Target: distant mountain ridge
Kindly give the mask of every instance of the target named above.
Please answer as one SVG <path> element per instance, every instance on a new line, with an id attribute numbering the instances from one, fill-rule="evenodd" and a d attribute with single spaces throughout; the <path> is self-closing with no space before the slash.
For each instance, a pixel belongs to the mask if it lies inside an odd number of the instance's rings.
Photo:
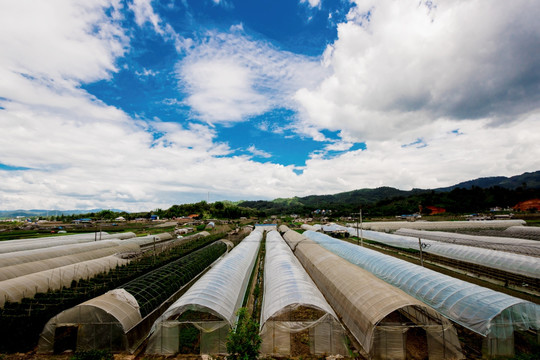
<path id="1" fill-rule="evenodd" d="M 380 206 L 384 206 L 386 201 L 389 203 L 397 198 L 408 198 L 416 195 L 425 196 L 431 193 L 445 193 L 459 188 L 464 189 L 470 189 L 474 188 L 487 189 L 497 187 L 512 190 L 520 188 L 535 189 L 540 189 L 540 171 L 528 172 L 520 175 L 509 177 L 500 176 L 480 178 L 460 183 L 449 187 L 433 189 L 423 189 L 401 190 L 390 187 L 381 187 L 373 189 L 362 189 L 329 195 L 311 195 L 303 197 L 284 198 L 280 198 L 270 201 L 245 201 L 240 203 L 239 206 L 265 211 L 272 213 L 293 212 L 303 212 L 306 208 L 315 209 L 327 209 L 329 208 L 358 206 L 361 204 L 366 205 L 378 203 Z"/>
<path id="2" fill-rule="evenodd" d="M 475 186 L 483 189 L 496 186 L 509 189 L 515 189 L 519 187 L 536 188 L 540 188 L 540 170 L 535 172 L 527 172 L 523 174 L 510 177 L 499 176 L 493 177 L 485 177 L 467 181 L 448 187 L 435 189 L 435 191 L 450 191 L 456 188 L 464 188 L 469 189 Z"/>
<path id="3" fill-rule="evenodd" d="M 17 210 L 0 210 L 0 218 L 14 218 L 19 216 L 26 217 L 39 217 L 68 215 L 72 215 L 92 213 L 98 213 L 104 209 L 77 210 L 54 210 L 38 209 L 24 210 L 21 209 Z M 110 209 L 111 211 L 116 212 L 123 212 L 123 210 L 114 209 Z"/>
<path id="4" fill-rule="evenodd" d="M 303 197 L 279 198 L 269 201 L 264 200 L 235 202 L 238 206 L 265 211 L 268 210 L 272 213 L 301 211 L 306 208 L 322 208 L 335 207 L 348 204 L 355 207 L 359 204 L 371 204 L 388 201 L 397 198 L 405 198 L 416 195 L 421 195 L 434 192 L 439 193 L 449 192 L 458 188 L 469 189 L 474 187 L 484 189 L 496 187 L 513 190 L 520 188 L 525 189 L 540 189 L 540 170 L 533 172 L 527 172 L 520 175 L 509 177 L 500 176 L 480 178 L 463 182 L 452 186 L 433 189 L 423 189 L 401 190 L 391 187 L 381 187 L 373 189 L 366 188 L 329 195 L 311 195 Z M 82 214 L 97 213 L 104 209 L 78 210 L 43 210 L 33 209 L 31 210 L 0 210 L 0 218 L 10 218 L 20 216 L 27 217 Z M 123 212 L 123 210 L 109 209 L 114 212 Z"/>

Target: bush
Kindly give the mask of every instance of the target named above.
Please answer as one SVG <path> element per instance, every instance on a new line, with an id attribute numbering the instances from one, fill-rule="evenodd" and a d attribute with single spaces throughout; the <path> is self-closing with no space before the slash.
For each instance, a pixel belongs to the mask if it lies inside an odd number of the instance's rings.
<path id="1" fill-rule="evenodd" d="M 238 315 L 239 319 L 235 329 L 231 329 L 228 336 L 226 345 L 229 356 L 226 358 L 233 360 L 250 360 L 258 358 L 261 343 L 261 339 L 259 335 L 259 324 L 251 318 L 251 317 L 248 313 L 246 308 L 240 308 L 238 311 Z"/>

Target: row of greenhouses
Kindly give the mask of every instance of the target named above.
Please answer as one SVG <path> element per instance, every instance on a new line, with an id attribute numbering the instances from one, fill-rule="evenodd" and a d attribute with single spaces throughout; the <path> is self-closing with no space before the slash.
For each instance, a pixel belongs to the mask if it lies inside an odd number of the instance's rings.
<path id="1" fill-rule="evenodd" d="M 425 252 L 451 259 L 479 265 L 520 275 L 536 279 L 540 279 L 540 262 L 537 257 L 518 254 L 501 251 L 449 243 L 444 243 L 437 241 L 421 239 L 422 249 Z M 419 250 L 419 241 L 418 237 L 404 236 L 369 230 L 362 230 L 362 234 L 363 238 L 399 248 Z M 348 228 L 350 234 L 356 236 L 357 232 L 357 228 Z"/>
<path id="2" fill-rule="evenodd" d="M 227 246 L 224 242 L 218 241 L 144 275 L 102 295 L 59 313 L 47 322 L 40 336 L 38 347 L 39 353 L 60 353 L 66 350 L 75 350 L 108 349 L 114 351 L 132 351 L 136 349 L 149 331 L 153 322 L 143 321 L 147 318 L 153 319 L 163 313 L 162 305 L 186 286 L 210 265 L 226 252 Z"/>
<path id="3" fill-rule="evenodd" d="M 485 337 L 490 355 L 512 355 L 514 347 L 514 330 L 540 330 L 540 306 L 525 300 L 520 299 L 451 277 L 402 260 L 313 231 L 307 231 L 302 234 L 323 247 L 390 284 L 428 305 L 453 321 Z"/>
<path id="4" fill-rule="evenodd" d="M 394 233 L 399 235 L 432 240 L 448 243 L 485 248 L 489 249 L 509 252 L 531 256 L 540 256 L 540 241 L 507 237 L 489 236 L 485 236 L 462 234 L 453 232 L 431 231 L 412 229 L 401 228 Z M 527 229 L 527 227 L 521 227 L 519 228 Z"/>
<path id="5" fill-rule="evenodd" d="M 400 228 L 410 228 L 422 230 L 445 230 L 468 229 L 505 229 L 512 226 L 521 226 L 526 225 L 526 221 L 519 219 L 509 219 L 507 220 L 491 220 L 469 221 L 395 221 L 373 222 L 363 222 L 362 225 L 363 229 L 388 232 L 397 230 Z"/>
<path id="6" fill-rule="evenodd" d="M 304 267 L 332 306 L 340 316 L 343 322 L 360 346 L 366 357 L 378 359 L 405 359 L 407 350 L 412 346 L 411 339 L 424 343 L 425 354 L 417 355 L 437 359 L 459 359 L 463 357 L 456 331 L 451 322 L 435 310 L 393 286 L 327 250 L 312 240 L 282 225 L 279 230 Z"/>
<path id="7" fill-rule="evenodd" d="M 485 337 L 489 355 L 512 355 L 514 350 L 514 331 L 539 328 L 540 315 L 538 305 L 455 279 L 397 259 L 309 230 L 301 234 L 282 225 L 277 233 L 275 227 L 257 228 L 228 253 L 225 244 L 219 241 L 119 287 L 115 290 L 60 313 L 48 322 L 41 336 L 39 351 L 47 353 L 67 350 L 110 349 L 114 351 L 133 351 L 146 338 L 146 353 L 151 354 L 170 355 L 179 353 L 196 354 L 227 354 L 226 338 L 238 320 L 237 312 L 245 301 L 265 233 L 265 244 L 263 293 L 260 319 L 261 355 L 284 357 L 295 355 L 334 355 L 347 356 L 354 345 L 368 359 L 406 359 L 408 352 L 417 352 L 419 357 L 434 359 L 463 359 L 463 355 L 454 322 Z"/>
<path id="8" fill-rule="evenodd" d="M 166 310 L 162 316 L 155 323 L 147 347 L 147 353 L 156 354 L 197 353 L 209 354 L 226 353 L 226 339 L 230 328 L 234 327 L 237 311 L 242 305 L 264 232 L 255 230 L 193 285 L 188 291 Z"/>
<path id="9" fill-rule="evenodd" d="M 24 250 L 20 248 L 16 251 L 9 253 L 0 253 L 0 309 L 7 302 L 17 302 L 26 297 L 32 297 L 37 293 L 60 289 L 64 287 L 69 287 L 73 281 L 92 278 L 96 275 L 126 264 L 131 260 L 133 254 L 138 254 L 146 247 L 158 244 L 170 244 L 172 237 L 169 233 L 139 237 L 132 237 L 128 232 L 125 240 L 104 240 L 69 243 L 62 245 L 57 244 L 58 238 L 48 238 L 55 246 L 48 247 L 45 240 L 39 239 L 32 239 L 27 242 L 37 241 L 41 246 Z M 9 240 L 1 243 L 7 243 L 9 249 L 11 241 L 22 245 L 26 240 Z M 80 240 L 84 236 L 76 236 L 75 239 Z"/>
<path id="10" fill-rule="evenodd" d="M 95 233 L 90 233 L 71 235 L 25 239 L 9 240 L 0 242 L 0 254 L 36 249 L 48 248 L 49 247 L 63 246 L 73 244 L 88 243 L 103 240 L 122 240 L 136 237 L 134 233 L 130 232 L 120 233 L 111 235 L 104 232 L 97 232 Z"/>

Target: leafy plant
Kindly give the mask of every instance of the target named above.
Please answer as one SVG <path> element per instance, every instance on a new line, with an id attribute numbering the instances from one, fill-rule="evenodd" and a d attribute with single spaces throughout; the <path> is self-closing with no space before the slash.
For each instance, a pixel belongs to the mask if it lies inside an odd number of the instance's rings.
<path id="1" fill-rule="evenodd" d="M 240 308 L 237 313 L 238 317 L 238 321 L 235 328 L 230 330 L 227 340 L 226 346 L 229 354 L 228 359 L 235 360 L 248 360 L 255 359 L 258 357 L 261 344 L 261 338 L 259 335 L 259 324 L 251 318 L 246 308 Z"/>

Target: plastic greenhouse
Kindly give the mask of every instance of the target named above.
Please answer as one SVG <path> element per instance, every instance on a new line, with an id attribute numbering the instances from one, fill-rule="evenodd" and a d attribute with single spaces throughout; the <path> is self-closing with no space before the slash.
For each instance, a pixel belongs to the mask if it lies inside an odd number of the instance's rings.
<path id="1" fill-rule="evenodd" d="M 416 221 L 412 222 L 400 221 L 378 222 L 365 222 L 361 225 L 363 229 L 379 231 L 394 231 L 400 228 L 409 228 L 425 230 L 440 230 L 463 229 L 505 229 L 512 226 L 522 226 L 527 224 L 524 220 L 516 219 L 510 220 L 494 220 L 472 221 Z"/>
<path id="2" fill-rule="evenodd" d="M 106 240 L 97 242 L 59 246 L 49 248 L 24 251 L 20 251 L 12 254 L 0 254 L 0 281 L 6 280 L 38 272 L 48 270 L 79 263 L 112 255 L 118 253 L 139 251 L 139 246 L 135 244 L 125 241 L 115 240 Z"/>
<path id="3" fill-rule="evenodd" d="M 267 355 L 287 356 L 336 354 L 349 355 L 345 345 L 345 332 L 335 313 L 280 235 L 276 230 L 266 233 L 266 249 L 264 273 L 264 292 L 261 317 L 261 336 L 262 340 L 261 353 Z"/>
<path id="4" fill-rule="evenodd" d="M 146 349 L 146 353 L 157 354 L 195 353 L 209 354 L 226 353 L 226 340 L 229 329 L 236 323 L 236 313 L 242 303 L 255 262 L 263 235 L 262 231 L 255 230 L 205 274 L 156 321 Z"/>
<path id="5" fill-rule="evenodd" d="M 37 293 L 46 292 L 50 290 L 57 290 L 63 287 L 70 287 L 73 280 L 87 279 L 116 267 L 127 264 L 129 260 L 112 255 L 104 257 L 43 271 L 22 276 L 3 281 L 0 281 L 0 307 L 4 306 L 6 301 L 17 302 L 26 297 L 32 297 Z M 133 244 L 130 246 L 137 246 Z"/>
<path id="6" fill-rule="evenodd" d="M 540 239 L 540 227 L 520 226 L 512 226 L 503 231 L 510 235 L 518 235 L 524 237 L 531 237 L 536 239 Z"/>
<path id="7" fill-rule="evenodd" d="M 170 298 L 177 294 L 186 285 L 226 251 L 227 247 L 223 242 L 218 241 L 212 244 L 200 249 L 131 281 L 117 289 L 60 313 L 47 323 L 40 337 L 38 348 L 39 353 L 49 353 L 67 350 L 111 349 L 115 351 L 134 351 L 146 337 L 154 320 L 162 313 L 166 306 L 161 305 L 167 301 L 174 301 Z M 96 336 L 100 339 L 92 339 Z"/>
<path id="8" fill-rule="evenodd" d="M 102 232 L 99 236 L 94 233 L 71 235 L 39 238 L 33 239 L 27 239 L 9 240 L 0 242 L 0 254 L 27 250 L 47 248 L 49 247 L 90 242 L 95 242 L 96 237 L 98 241 L 115 239 L 120 240 L 132 238 L 136 236 L 135 234 L 131 232 L 121 233 L 110 235 L 104 232 Z"/>
<path id="9" fill-rule="evenodd" d="M 328 301 L 340 316 L 343 322 L 359 344 L 368 358 L 377 359 L 406 359 L 407 350 L 428 359 L 459 359 L 463 358 L 455 329 L 450 321 L 431 308 L 387 283 L 325 249 L 312 240 L 294 231 L 290 230 L 285 226 L 281 226 L 280 231 L 289 245 Z"/>
<path id="10" fill-rule="evenodd" d="M 395 234 L 400 235 L 418 238 L 427 239 L 443 242 L 477 247 L 509 252 L 531 256 L 540 256 L 540 242 L 535 240 L 519 239 L 506 237 L 484 236 L 462 234 L 450 232 L 430 231 L 403 228 L 398 230 Z"/>
<path id="11" fill-rule="evenodd" d="M 39 352 L 51 352 L 60 353 L 69 349 L 85 350 L 98 349 L 109 349 L 113 351 L 121 351 L 126 349 L 128 341 L 125 333 L 142 319 L 137 302 L 134 297 L 124 290 L 118 289 L 106 293 L 60 313 L 48 321 L 41 335 L 38 348 Z"/>
<path id="12" fill-rule="evenodd" d="M 454 278 L 366 248 L 357 246 L 316 232 L 306 231 L 304 235 L 329 250 L 375 275 L 379 278 L 399 288 L 419 300 L 432 307 L 448 318 L 473 331 L 486 337 L 487 350 L 492 355 L 512 355 L 514 350 L 513 341 L 513 334 L 514 330 L 540 329 L 540 306 L 533 303 Z"/>
<path id="13" fill-rule="evenodd" d="M 443 243 L 431 240 L 422 240 L 422 248 L 424 252 L 430 253 L 452 259 L 466 262 L 496 269 L 537 279 L 540 279 L 540 261 L 535 257 L 501 251 L 447 243 Z M 395 247 L 419 250 L 418 238 L 384 233 L 375 231 L 363 230 L 363 237 L 367 239 Z M 350 234 L 356 234 L 356 228 L 349 228 Z"/>

